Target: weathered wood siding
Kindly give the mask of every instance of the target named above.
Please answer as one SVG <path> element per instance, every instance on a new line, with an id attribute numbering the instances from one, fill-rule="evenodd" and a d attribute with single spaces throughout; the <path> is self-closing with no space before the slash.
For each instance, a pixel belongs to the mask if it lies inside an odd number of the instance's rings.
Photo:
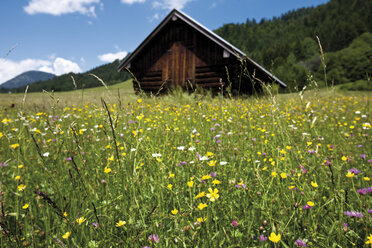
<path id="1" fill-rule="evenodd" d="M 226 65 L 229 69 L 237 66 L 238 62 L 234 55 L 227 58 L 223 57 L 224 50 L 215 43 L 179 19 L 170 22 L 159 32 L 153 37 L 151 41 L 131 63 L 131 69 L 139 82 L 142 90 L 156 92 L 163 86 L 164 89 L 168 87 L 178 85 L 184 88 L 189 88 L 191 84 L 194 88 L 197 85 L 208 88 L 218 89 L 221 83 L 226 84 L 227 79 L 226 72 Z M 139 86 L 135 81 L 134 86 L 137 91 Z"/>

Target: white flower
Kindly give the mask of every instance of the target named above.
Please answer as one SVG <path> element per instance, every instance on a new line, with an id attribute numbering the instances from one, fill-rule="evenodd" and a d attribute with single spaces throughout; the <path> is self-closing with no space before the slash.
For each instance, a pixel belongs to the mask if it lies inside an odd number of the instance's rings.
<path id="1" fill-rule="evenodd" d="M 221 160 L 220 165 L 226 165 L 228 163 L 226 161 L 222 161 Z"/>
<path id="2" fill-rule="evenodd" d="M 355 114 L 360 114 L 361 112 L 360 111 L 356 111 Z"/>
<path id="3" fill-rule="evenodd" d="M 181 146 L 177 147 L 177 149 L 182 151 L 186 148 L 184 146 Z"/>
<path id="4" fill-rule="evenodd" d="M 199 160 L 204 161 L 209 160 L 209 157 L 205 156 L 201 157 L 200 156 Z"/>
<path id="5" fill-rule="evenodd" d="M 132 148 L 131 151 L 132 152 L 136 151 L 136 148 Z"/>
<path id="6" fill-rule="evenodd" d="M 187 150 L 192 151 L 196 150 L 196 148 L 192 146 L 192 147 L 187 148 L 189 149 Z"/>
<path id="7" fill-rule="evenodd" d="M 43 157 L 48 157 L 50 153 L 48 152 L 47 152 L 43 154 Z"/>
<path id="8" fill-rule="evenodd" d="M 162 155 L 158 153 L 154 153 L 153 155 L 152 153 L 152 157 L 157 158 L 157 157 L 161 157 Z"/>

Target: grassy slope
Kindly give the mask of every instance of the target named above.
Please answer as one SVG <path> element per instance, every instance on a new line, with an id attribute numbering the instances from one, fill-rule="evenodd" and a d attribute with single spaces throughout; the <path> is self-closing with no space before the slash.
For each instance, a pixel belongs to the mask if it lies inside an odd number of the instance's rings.
<path id="1" fill-rule="evenodd" d="M 49 105 L 51 106 L 58 101 L 58 106 L 62 107 L 64 106 L 79 105 L 87 103 L 100 104 L 100 97 L 104 98 L 108 102 L 114 101 L 116 104 L 118 101 L 118 92 L 120 93 L 120 97 L 121 101 L 127 102 L 133 99 L 134 93 L 132 84 L 132 80 L 128 80 L 121 83 L 110 86 L 106 88 L 102 86 L 100 87 L 78 90 L 64 92 L 60 92 L 50 93 L 49 97 L 47 93 L 28 93 L 26 97 L 25 105 L 32 106 L 35 108 L 40 107 L 47 107 L 44 105 Z M 16 93 L 14 94 L 0 94 L 0 107 L 8 107 L 12 104 L 15 104 L 17 106 L 22 104 L 22 100 L 25 94 L 21 93 Z M 55 99 L 53 101 L 51 96 Z"/>

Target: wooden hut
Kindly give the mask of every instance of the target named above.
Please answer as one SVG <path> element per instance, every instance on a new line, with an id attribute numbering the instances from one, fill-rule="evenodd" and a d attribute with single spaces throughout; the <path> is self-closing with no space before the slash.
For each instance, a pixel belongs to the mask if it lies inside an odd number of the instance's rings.
<path id="1" fill-rule="evenodd" d="M 283 87 L 287 86 L 264 68 L 248 57 L 241 51 L 181 11 L 174 9 L 167 16 L 134 51 L 123 60 L 119 65 L 118 70 L 128 69 L 134 76 L 133 84 L 135 91 L 141 90 L 156 93 L 173 86 L 180 86 L 185 89 L 195 89 L 197 86 L 218 91 L 227 87 L 231 87 L 232 92 L 251 93 L 256 90 L 260 90 L 261 84 L 256 82 L 274 82 Z"/>

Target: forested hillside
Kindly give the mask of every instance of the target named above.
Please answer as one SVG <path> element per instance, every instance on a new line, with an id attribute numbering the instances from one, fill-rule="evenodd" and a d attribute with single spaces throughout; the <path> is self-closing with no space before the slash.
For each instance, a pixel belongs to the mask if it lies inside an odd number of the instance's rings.
<path id="1" fill-rule="evenodd" d="M 105 82 L 105 84 L 110 85 L 127 80 L 130 76 L 128 72 L 124 71 L 119 73 L 117 70 L 119 63 L 118 59 L 117 61 L 100 66 L 89 71 L 84 73 L 70 73 L 59 76 L 49 80 L 35 83 L 30 85 L 28 91 L 31 92 L 39 92 L 43 90 L 52 91 L 66 91 L 75 89 L 75 86 L 72 77 L 74 78 L 77 89 L 88 88 L 102 86 L 102 83 L 96 78 L 89 74 L 93 74 L 97 76 Z M 26 87 L 26 86 L 19 88 L 11 91 L 16 92 L 24 92 Z"/>
<path id="2" fill-rule="evenodd" d="M 307 82 L 310 73 L 321 86 L 325 86 L 325 80 L 329 84 L 338 84 L 360 80 L 366 80 L 372 70 L 372 49 L 371 45 L 372 21 L 372 0 L 332 0 L 326 4 L 313 8 L 304 8 L 292 11 L 277 18 L 258 21 L 249 19 L 243 24 L 227 24 L 216 30 L 216 33 L 236 46 L 256 61 L 271 71 L 279 78 L 289 85 L 288 91 L 301 89 Z M 327 78 L 324 77 L 323 68 L 320 57 L 320 52 L 316 36 L 318 36 L 325 54 L 325 61 L 327 68 Z"/>

